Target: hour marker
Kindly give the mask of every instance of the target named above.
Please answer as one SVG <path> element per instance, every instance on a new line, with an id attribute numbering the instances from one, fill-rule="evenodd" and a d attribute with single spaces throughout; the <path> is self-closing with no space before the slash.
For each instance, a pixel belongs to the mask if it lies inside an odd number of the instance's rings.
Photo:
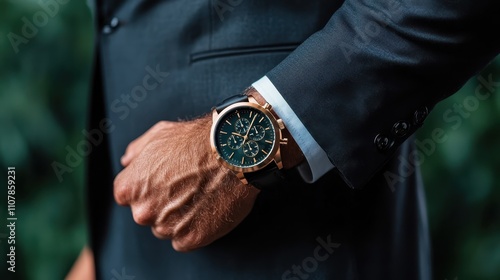
<path id="1" fill-rule="evenodd" d="M 241 117 L 238 111 L 236 111 L 236 113 L 238 117 L 238 118 L 242 118 Z"/>
<path id="2" fill-rule="evenodd" d="M 270 144 L 274 143 L 272 141 L 266 140 L 265 141 L 266 143 Z"/>
<path id="3" fill-rule="evenodd" d="M 256 159 L 254 157 L 253 159 L 254 163 L 256 163 Z"/>
<path id="4" fill-rule="evenodd" d="M 265 127 L 265 130 L 269 130 L 270 128 L 271 127 L 267 127 L 266 129 Z"/>
<path id="5" fill-rule="evenodd" d="M 228 144 L 221 144 L 222 147 L 226 146 Z"/>
<path id="6" fill-rule="evenodd" d="M 241 164 L 245 163 L 244 162 L 244 157 L 242 157 Z"/>
<path id="7" fill-rule="evenodd" d="M 264 117 L 262 117 L 259 121 L 260 124 L 264 119 Z"/>
<path id="8" fill-rule="evenodd" d="M 230 125 L 232 125 L 227 119 L 225 122 Z"/>
<path id="9" fill-rule="evenodd" d="M 234 151 L 229 157 L 230 160 L 233 156 L 234 154 Z"/>
<path id="10" fill-rule="evenodd" d="M 228 133 L 224 131 L 220 131 L 221 134 L 226 134 Z"/>
<path id="11" fill-rule="evenodd" d="M 253 111 L 250 111 L 249 117 L 251 118 L 253 113 Z"/>
<path id="12" fill-rule="evenodd" d="M 269 153 L 264 150 L 262 150 L 263 153 L 267 155 Z"/>

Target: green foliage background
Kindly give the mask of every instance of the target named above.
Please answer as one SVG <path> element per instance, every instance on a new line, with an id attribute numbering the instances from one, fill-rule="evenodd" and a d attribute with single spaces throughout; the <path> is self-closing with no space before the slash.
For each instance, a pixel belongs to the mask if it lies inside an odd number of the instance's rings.
<path id="1" fill-rule="evenodd" d="M 59 7 L 59 11 L 25 44 L 19 45 L 19 53 L 15 52 L 7 36 L 11 32 L 22 35 L 23 17 L 31 21 L 41 8 L 36 0 L 0 0 L 0 178 L 3 186 L 0 196 L 0 220 L 3 225 L 6 217 L 6 178 L 8 166 L 16 166 L 17 233 L 16 274 L 8 273 L 6 269 L 7 242 L 3 235 L 8 232 L 4 226 L 0 226 L 0 279 L 63 279 L 87 238 L 84 216 L 83 163 L 66 175 L 60 183 L 50 165 L 53 161 L 65 162 L 66 147 L 75 147 L 82 137 L 88 105 L 90 70 L 92 59 L 93 33 L 90 13 L 84 0 L 72 0 Z M 500 88 L 485 101 L 481 101 L 477 110 L 470 112 L 470 116 L 461 118 L 462 123 L 457 129 L 444 120 L 443 114 L 456 103 L 461 104 L 473 95 L 479 80 L 473 77 L 459 92 L 436 107 L 416 137 L 421 141 L 430 138 L 435 127 L 444 129 L 448 137 L 444 143 L 436 144 L 435 152 L 425 157 L 422 166 L 427 194 L 429 220 L 433 244 L 434 279 L 500 279 L 500 120 Z M 491 74 L 494 81 L 500 81 L 500 58 L 480 74 L 486 78 Z"/>

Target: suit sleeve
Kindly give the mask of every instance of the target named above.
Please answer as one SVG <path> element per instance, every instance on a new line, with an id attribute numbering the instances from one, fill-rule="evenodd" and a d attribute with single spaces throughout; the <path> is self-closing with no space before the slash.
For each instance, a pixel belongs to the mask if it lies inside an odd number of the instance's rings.
<path id="1" fill-rule="evenodd" d="M 363 188 L 375 174 L 380 171 L 397 148 L 402 143 L 421 126 L 430 109 L 439 101 L 455 92 L 471 77 L 493 59 L 500 49 L 499 37 L 495 35 L 500 25 L 495 19 L 499 11 L 499 5 L 495 1 L 443 0 L 425 0 L 377 1 L 347 0 L 333 15 L 324 28 L 311 36 L 283 61 L 268 73 L 268 77 L 314 138 L 324 150 L 346 183 L 353 188 Z"/>

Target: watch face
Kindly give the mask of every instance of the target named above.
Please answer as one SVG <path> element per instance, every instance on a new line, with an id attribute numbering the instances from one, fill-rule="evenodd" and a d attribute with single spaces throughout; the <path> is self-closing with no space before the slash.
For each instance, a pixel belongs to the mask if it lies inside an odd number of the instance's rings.
<path id="1" fill-rule="evenodd" d="M 247 168 L 256 166 L 264 162 L 271 154 L 275 147 L 276 135 L 273 124 L 269 117 L 264 113 L 257 109 L 252 107 L 237 107 L 226 113 L 219 119 L 218 124 L 215 128 L 214 139 L 216 149 L 221 158 L 231 165 L 238 168 Z"/>

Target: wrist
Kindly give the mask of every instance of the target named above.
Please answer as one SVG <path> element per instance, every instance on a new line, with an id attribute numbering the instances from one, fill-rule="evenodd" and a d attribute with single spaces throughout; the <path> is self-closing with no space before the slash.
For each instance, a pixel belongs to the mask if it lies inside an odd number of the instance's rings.
<path id="1" fill-rule="evenodd" d="M 290 169 L 300 164 L 305 158 L 300 148 L 286 127 L 286 122 L 285 124 L 285 128 L 282 132 L 284 138 L 288 138 L 288 143 L 281 146 L 281 155 L 284 169 Z M 246 90 L 246 95 L 253 97 L 261 106 L 267 103 L 265 99 L 258 91 L 252 87 Z"/>

